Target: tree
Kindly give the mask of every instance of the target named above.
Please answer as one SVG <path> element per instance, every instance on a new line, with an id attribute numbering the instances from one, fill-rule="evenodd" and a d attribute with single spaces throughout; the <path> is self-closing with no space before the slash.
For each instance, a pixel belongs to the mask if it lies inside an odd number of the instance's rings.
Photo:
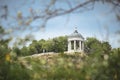
<path id="1" fill-rule="evenodd" d="M 35 47 L 33 46 L 29 46 L 29 50 L 31 55 L 34 54 L 38 53 Z"/>
<path id="2" fill-rule="evenodd" d="M 4 5 L 1 6 L 1 11 L 4 12 L 0 15 L 2 20 L 10 20 L 7 22 L 9 22 L 9 26 L 11 30 L 8 32 L 14 33 L 15 31 L 20 32 L 22 31 L 23 32 L 26 30 L 30 30 L 34 31 L 35 27 L 33 30 L 33 28 L 30 24 L 35 21 L 40 20 L 41 20 L 40 24 L 41 25 L 36 27 L 36 30 L 39 30 L 39 28 L 45 28 L 47 22 L 51 19 L 55 17 L 64 15 L 68 15 L 72 13 L 80 13 L 85 10 L 85 11 L 92 10 L 93 10 L 95 6 L 96 7 L 97 4 L 102 3 L 105 5 L 106 5 L 110 4 L 114 9 L 114 11 L 116 14 L 117 19 L 120 20 L 119 17 L 120 17 L 119 13 L 120 7 L 120 1 L 118 0 L 88 0 L 84 1 L 74 0 L 60 0 L 62 1 L 56 0 L 50 0 L 46 2 L 42 0 L 39 1 L 31 0 L 27 2 L 25 1 L 21 1 L 21 2 L 22 4 L 19 3 L 20 1 L 18 3 L 19 5 L 19 7 L 12 8 L 12 10 L 8 10 L 10 9 L 8 5 L 9 4 L 9 2 L 7 2 L 8 4 Z M 37 5 L 42 5 L 43 6 L 38 6 L 38 10 L 34 8 L 36 5 L 35 3 L 40 3 Z M 27 13 L 23 11 L 27 11 L 29 9 L 28 14 L 29 15 L 24 15 Z M 24 5 L 28 5 L 29 8 L 25 8 L 24 7 Z M 12 23 L 16 23 L 17 26 L 13 26 Z M 63 6 L 59 5 L 59 3 L 63 5 L 64 5 L 64 6 Z M 1 0 L 1 3 L 5 1 Z M 20 9 L 25 9 L 27 10 L 22 10 Z M 16 13 L 14 14 L 12 16 L 12 13 Z M 31 3 L 30 4 L 30 5 L 27 4 Z M 12 26 L 10 26 L 11 23 Z M 66 8 L 64 7 L 65 6 L 66 6 Z M 31 33 L 30 31 L 29 33 Z"/>
<path id="3" fill-rule="evenodd" d="M 21 64 L 16 60 L 13 59 L 12 52 L 12 48 L 11 50 L 8 46 L 8 44 L 11 39 L 7 39 L 3 40 L 5 39 L 0 39 L 0 80 L 16 80 L 17 79 L 18 80 L 25 79 L 29 80 L 30 78 L 30 76 L 28 74 L 27 69 L 23 68 Z M 0 28 L 0 35 L 4 33 L 5 33 L 3 28 L 1 26 Z M 14 48 L 14 51 L 18 53 L 18 55 L 20 50 L 18 48 Z"/>
<path id="4" fill-rule="evenodd" d="M 0 79 L 2 80 L 6 80 L 8 74 L 8 70 L 9 72 L 10 67 L 9 63 L 11 58 L 10 55 L 11 50 L 9 49 L 7 45 L 9 41 L 10 40 L 0 40 Z"/>
<path id="5" fill-rule="evenodd" d="M 21 55 L 24 56 L 30 55 L 29 49 L 28 48 L 24 46 L 21 50 Z"/>
<path id="6" fill-rule="evenodd" d="M 6 54 L 10 54 L 11 49 L 8 47 L 8 44 L 11 39 L 5 39 L 7 40 L 1 39 L 0 40 L 0 56 L 1 60 L 4 60 L 0 62 L 4 62 Z M 5 33 L 3 28 L 0 26 L 0 35 Z"/>
<path id="7" fill-rule="evenodd" d="M 96 72 L 92 73 L 92 76 L 94 76 L 93 79 L 96 80 L 96 79 L 100 80 L 104 79 L 105 80 L 111 80 L 109 79 L 115 80 L 119 80 L 120 78 L 119 74 L 120 75 L 119 67 L 120 69 L 120 63 L 119 65 L 120 61 L 119 63 L 120 58 L 119 60 L 120 54 L 119 55 L 120 51 L 119 48 L 117 49 L 111 50 L 113 51 L 111 54 L 111 51 L 107 59 L 105 59 L 101 61 L 99 61 L 99 65 L 100 66 L 96 67 Z M 96 65 L 98 65 L 97 62 Z"/>
<path id="8" fill-rule="evenodd" d="M 102 42 L 102 47 L 105 55 L 106 54 L 110 54 L 111 50 L 112 49 L 110 44 L 108 43 L 110 42 Z"/>
<path id="9" fill-rule="evenodd" d="M 67 50 L 67 37 L 65 36 L 60 36 L 62 37 L 53 38 L 53 51 L 56 52 L 63 52 Z"/>
<path id="10" fill-rule="evenodd" d="M 13 52 L 15 52 L 17 56 L 23 55 L 21 53 L 21 51 L 18 47 L 14 47 L 13 50 Z"/>
<path id="11" fill-rule="evenodd" d="M 101 42 L 95 38 L 87 38 L 85 42 L 86 49 L 88 50 L 88 53 L 96 53 L 97 50 L 100 54 L 99 50 L 100 52 L 102 47 L 101 45 Z"/>
<path id="12" fill-rule="evenodd" d="M 45 52 L 62 52 L 67 51 L 67 37 L 65 36 L 60 36 L 62 37 L 57 37 L 52 39 L 46 40 L 42 39 L 38 41 L 34 40 L 32 42 L 30 45 L 31 46 L 28 46 L 30 54 L 41 53 L 42 53 L 44 49 Z M 27 51 L 26 49 L 25 51 Z M 22 49 L 21 48 L 21 50 L 22 50 Z"/>
<path id="13" fill-rule="evenodd" d="M 111 45 L 107 42 L 102 42 L 98 40 L 95 38 L 87 38 L 85 42 L 85 50 L 87 54 L 88 52 L 93 59 L 97 57 L 98 59 L 96 60 L 100 61 L 98 60 L 103 60 L 105 57 L 110 55 L 111 51 Z"/>

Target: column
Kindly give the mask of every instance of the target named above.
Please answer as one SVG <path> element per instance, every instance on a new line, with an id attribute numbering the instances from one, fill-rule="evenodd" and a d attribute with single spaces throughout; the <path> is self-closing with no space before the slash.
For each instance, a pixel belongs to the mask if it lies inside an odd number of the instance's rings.
<path id="1" fill-rule="evenodd" d="M 79 41 L 79 48 L 81 52 L 81 41 Z"/>
<path id="2" fill-rule="evenodd" d="M 82 47 L 83 45 L 82 44 L 83 42 L 81 40 L 81 51 L 83 48 Z"/>
<path id="3" fill-rule="evenodd" d="M 74 40 L 74 49 L 76 52 L 76 40 Z"/>
<path id="4" fill-rule="evenodd" d="M 69 41 L 70 50 L 69 48 L 70 52 L 71 50 L 71 41 Z"/>
<path id="5" fill-rule="evenodd" d="M 68 41 L 68 52 L 71 51 L 71 41 Z"/>
<path id="6" fill-rule="evenodd" d="M 82 51 L 84 51 L 84 41 L 82 44 Z"/>

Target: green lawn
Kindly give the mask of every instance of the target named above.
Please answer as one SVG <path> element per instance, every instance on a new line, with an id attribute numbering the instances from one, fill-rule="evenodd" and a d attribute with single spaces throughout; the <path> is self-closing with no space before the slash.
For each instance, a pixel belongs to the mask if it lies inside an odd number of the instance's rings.
<path id="1" fill-rule="evenodd" d="M 81 74 L 82 70 L 81 72 L 81 68 L 83 68 L 83 64 L 84 65 L 82 60 L 83 56 L 82 58 L 81 55 L 77 53 L 75 54 L 64 54 L 60 53 L 62 54 L 58 53 L 60 54 L 48 54 L 39 56 L 35 56 L 31 57 L 31 56 L 19 59 L 19 62 L 28 69 L 29 69 L 31 77 L 34 80 L 67 80 L 65 79 L 70 80 L 79 80 L 81 77 L 81 79 L 85 77 L 83 75 L 85 74 Z"/>

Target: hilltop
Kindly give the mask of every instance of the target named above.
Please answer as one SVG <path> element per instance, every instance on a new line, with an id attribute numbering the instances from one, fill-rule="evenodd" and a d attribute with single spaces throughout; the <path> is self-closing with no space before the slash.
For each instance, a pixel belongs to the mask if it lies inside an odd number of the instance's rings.
<path id="1" fill-rule="evenodd" d="M 73 73 L 77 75 L 70 76 L 73 77 L 74 77 L 74 78 L 79 75 L 80 72 L 78 70 L 83 67 L 83 61 L 82 63 L 83 55 L 82 58 L 80 53 L 72 54 L 56 53 L 43 53 L 41 54 L 35 54 L 31 56 L 23 57 L 19 58 L 19 62 L 25 67 L 33 72 L 31 76 L 32 78 L 36 80 L 37 79 L 44 79 L 44 77 L 52 77 L 56 76 L 56 79 L 58 75 L 61 75 L 61 78 L 66 74 L 64 73 L 68 74 L 70 74 L 65 76 L 69 76 L 73 74 Z"/>

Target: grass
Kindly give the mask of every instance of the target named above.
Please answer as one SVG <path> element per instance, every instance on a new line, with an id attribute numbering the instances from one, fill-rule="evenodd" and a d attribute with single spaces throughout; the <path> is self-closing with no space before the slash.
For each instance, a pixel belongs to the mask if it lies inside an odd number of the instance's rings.
<path id="1" fill-rule="evenodd" d="M 19 62 L 28 69 L 29 69 L 31 77 L 32 80 L 78 80 L 84 76 L 81 76 L 85 74 L 81 74 L 82 70 L 81 69 L 83 66 L 83 61 L 82 63 L 83 55 L 81 58 L 81 54 L 75 53 L 77 54 L 67 54 L 61 53 L 59 54 L 50 54 L 38 56 L 32 57 L 28 56 L 30 57 L 27 57 L 19 59 Z"/>

